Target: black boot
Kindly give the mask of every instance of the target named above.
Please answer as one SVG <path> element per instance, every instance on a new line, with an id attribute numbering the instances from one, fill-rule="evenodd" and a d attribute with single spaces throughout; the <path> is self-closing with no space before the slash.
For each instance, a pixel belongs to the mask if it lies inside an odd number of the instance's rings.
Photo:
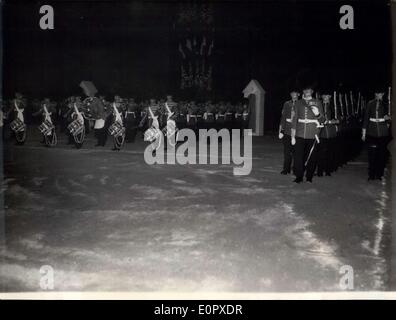
<path id="1" fill-rule="evenodd" d="M 298 184 L 303 182 L 303 179 L 301 178 L 297 178 L 293 180 L 293 182 L 298 183 Z"/>

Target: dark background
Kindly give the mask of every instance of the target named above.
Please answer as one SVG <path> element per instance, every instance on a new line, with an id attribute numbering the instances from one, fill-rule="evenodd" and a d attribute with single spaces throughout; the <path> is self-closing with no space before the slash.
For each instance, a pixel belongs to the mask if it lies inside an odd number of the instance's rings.
<path id="1" fill-rule="evenodd" d="M 120 1 L 108 2 L 100 1 L 10 2 L 2 3 L 3 63 L 3 96 L 8 99 L 18 90 L 31 99 L 47 96 L 57 99 L 73 94 L 82 94 L 78 85 L 81 80 L 93 80 L 100 92 L 110 99 L 113 94 L 139 99 L 162 98 L 168 93 L 180 98 L 184 93 L 179 89 L 180 79 L 178 63 L 177 42 L 173 26 L 180 3 L 169 1 L 126 2 Z M 355 30 L 341 30 L 339 26 L 339 8 L 346 2 L 332 1 L 213 1 L 215 33 L 213 89 L 209 96 L 215 100 L 236 101 L 242 99 L 242 90 L 252 78 L 257 79 L 266 91 L 265 127 L 269 131 L 277 126 L 282 103 L 288 96 L 288 90 L 295 84 L 300 85 L 308 79 L 314 81 L 318 89 L 360 90 L 368 95 L 373 87 L 379 85 L 386 87 L 391 83 L 391 42 L 390 7 L 383 1 L 369 1 L 349 2 L 355 9 Z M 45 4 L 53 5 L 55 13 L 55 30 L 41 30 L 39 26 L 39 7 Z"/>

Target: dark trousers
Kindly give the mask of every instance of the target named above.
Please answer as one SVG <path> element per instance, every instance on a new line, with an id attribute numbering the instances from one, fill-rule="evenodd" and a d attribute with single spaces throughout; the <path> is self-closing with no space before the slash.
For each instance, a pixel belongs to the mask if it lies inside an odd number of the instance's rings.
<path id="1" fill-rule="evenodd" d="M 306 170 L 306 179 L 312 179 L 315 170 L 317 158 L 317 150 L 316 145 L 313 150 L 310 158 L 305 168 L 305 163 L 312 147 L 314 145 L 315 139 L 307 139 L 296 137 L 296 143 L 294 147 L 294 173 L 297 179 L 302 179 Z"/>
<path id="2" fill-rule="evenodd" d="M 99 129 L 95 129 L 95 136 L 97 139 L 97 145 L 100 146 L 105 146 L 107 138 L 107 130 L 106 126 L 103 128 Z"/>
<path id="3" fill-rule="evenodd" d="M 283 143 L 284 160 L 283 163 L 283 171 L 285 171 L 289 173 L 291 172 L 291 168 L 293 156 L 293 147 L 291 144 L 291 136 L 287 135 L 284 135 L 283 139 L 282 137 Z"/>
<path id="4" fill-rule="evenodd" d="M 137 131 L 137 124 L 138 126 L 137 119 L 136 119 L 131 116 L 127 118 L 126 123 L 126 131 L 125 135 L 126 142 L 134 142 L 136 137 Z"/>
<path id="5" fill-rule="evenodd" d="M 371 137 L 367 137 L 368 156 L 369 166 L 368 170 L 369 178 L 373 179 L 377 178 L 381 178 L 384 174 L 384 170 L 386 166 L 387 158 L 387 145 L 389 141 L 389 137 Z"/>
<path id="6" fill-rule="evenodd" d="M 328 138 L 322 138 L 321 137 L 320 142 L 317 146 L 318 149 L 317 154 L 317 172 L 319 176 L 323 175 L 323 173 L 329 174 L 335 170 L 335 160 L 334 139 L 332 138 L 326 139 Z"/>

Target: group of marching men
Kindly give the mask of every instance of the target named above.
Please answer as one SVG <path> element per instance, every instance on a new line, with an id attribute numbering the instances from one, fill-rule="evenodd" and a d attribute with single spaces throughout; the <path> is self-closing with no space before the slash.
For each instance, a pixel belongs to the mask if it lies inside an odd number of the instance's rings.
<path id="1" fill-rule="evenodd" d="M 382 180 L 389 155 L 387 146 L 391 139 L 391 93 L 389 87 L 387 99 L 383 98 L 386 92 L 382 89 L 375 90 L 375 98 L 366 103 L 360 94 L 330 92 L 326 92 L 319 97 L 319 93 L 314 96 L 313 87 L 308 85 L 303 88 L 301 100 L 299 90 L 290 90 L 291 99 L 284 103 L 279 128 L 279 137 L 283 142 L 284 156 L 283 169 L 280 174 L 286 175 L 292 172 L 295 176 L 294 182 L 299 183 L 303 182 L 304 174 L 307 182 L 311 182 L 316 172 L 317 177 L 329 176 L 349 161 L 354 159 L 360 152 L 365 142 L 367 144 L 369 165 L 368 172 L 368 180 Z"/>
<path id="2" fill-rule="evenodd" d="M 56 127 L 68 135 L 68 144 L 75 144 L 76 148 L 81 148 L 85 137 L 93 128 L 97 142 L 96 146 L 105 146 L 108 136 L 111 135 L 114 139 L 114 150 L 120 150 L 124 142 L 134 142 L 137 135 L 140 131 L 147 142 L 151 139 L 145 135 L 146 131 L 154 126 L 165 132 L 170 120 L 173 124 L 173 130 L 187 128 L 197 131 L 201 129 L 243 129 L 248 127 L 249 121 L 249 111 L 248 106 L 241 103 L 234 105 L 223 102 L 213 103 L 209 101 L 202 103 L 197 103 L 193 101 L 184 101 L 176 103 L 171 95 L 159 101 L 152 99 L 137 104 L 133 98 L 122 98 L 116 94 L 113 102 L 106 101 L 104 96 L 95 97 L 96 90 L 82 83 L 82 87 L 87 96 L 84 100 L 78 96 L 70 96 L 59 104 L 46 98 L 42 101 L 34 100 L 31 104 L 33 110 L 26 115 L 27 103 L 25 98 L 19 93 L 6 105 L 2 107 L 4 117 L 9 122 L 11 130 L 15 136 L 17 144 L 23 144 L 26 138 L 26 116 L 36 119 L 41 118 L 41 123 L 38 127 L 43 135 L 43 143 L 48 146 L 56 146 Z"/>

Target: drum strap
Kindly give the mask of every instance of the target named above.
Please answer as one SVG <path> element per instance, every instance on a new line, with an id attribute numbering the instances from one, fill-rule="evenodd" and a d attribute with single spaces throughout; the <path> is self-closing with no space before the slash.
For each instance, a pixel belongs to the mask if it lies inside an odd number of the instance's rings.
<path id="1" fill-rule="evenodd" d="M 17 105 L 16 101 L 14 101 L 14 105 L 17 112 L 17 118 L 19 118 L 23 123 L 24 121 L 23 109 L 22 111 Z"/>

